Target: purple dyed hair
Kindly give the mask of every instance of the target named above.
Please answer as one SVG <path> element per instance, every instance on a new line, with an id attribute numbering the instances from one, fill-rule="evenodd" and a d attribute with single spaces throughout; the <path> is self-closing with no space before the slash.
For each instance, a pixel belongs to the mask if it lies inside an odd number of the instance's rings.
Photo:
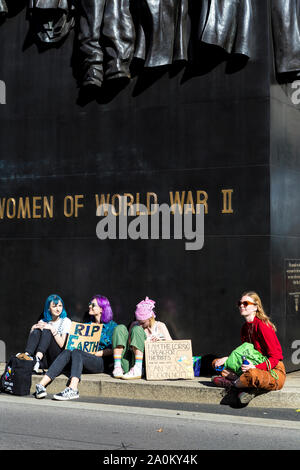
<path id="1" fill-rule="evenodd" d="M 98 294 L 93 296 L 90 303 L 92 302 L 92 300 L 96 299 L 98 306 L 102 308 L 101 322 L 104 323 L 109 323 L 113 318 L 113 313 L 110 304 L 109 300 L 104 296 Z"/>

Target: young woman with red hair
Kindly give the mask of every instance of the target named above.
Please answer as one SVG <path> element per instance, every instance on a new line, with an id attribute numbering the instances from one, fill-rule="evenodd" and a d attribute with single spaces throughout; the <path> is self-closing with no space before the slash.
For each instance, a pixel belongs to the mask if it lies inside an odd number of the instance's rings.
<path id="1" fill-rule="evenodd" d="M 286 375 L 283 359 L 282 349 L 276 334 L 276 328 L 264 311 L 260 297 L 256 292 L 251 291 L 243 294 L 238 304 L 240 313 L 245 322 L 241 330 L 241 339 L 242 343 L 248 342 L 253 344 L 255 349 L 268 359 L 268 361 L 255 365 L 250 361 L 241 366 L 242 374 L 238 376 L 230 370 L 225 368 L 221 371 L 221 375 L 212 377 L 212 381 L 216 386 L 228 388 L 233 386 L 237 389 L 239 401 L 244 404 L 248 403 L 255 395 L 261 391 L 266 391 L 279 390 L 284 386 Z M 213 367 L 217 369 L 222 369 L 228 357 L 224 357 L 213 361 Z"/>

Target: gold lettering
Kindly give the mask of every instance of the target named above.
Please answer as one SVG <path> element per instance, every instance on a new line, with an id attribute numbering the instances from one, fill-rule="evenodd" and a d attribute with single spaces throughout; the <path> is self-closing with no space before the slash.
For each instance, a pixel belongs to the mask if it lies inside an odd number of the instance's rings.
<path id="1" fill-rule="evenodd" d="M 64 216 L 69 218 L 70 216 L 71 218 L 74 212 L 74 200 L 72 196 L 69 195 L 64 198 Z"/>
<path id="2" fill-rule="evenodd" d="M 112 208 L 112 214 L 116 216 L 119 216 L 121 211 L 121 196 L 118 194 L 114 194 L 112 197 L 111 203 L 113 207 Z M 117 213 L 115 210 L 115 200 L 118 199 L 119 203 L 118 201 L 119 210 Z"/>
<path id="3" fill-rule="evenodd" d="M 75 195 L 75 216 L 77 219 L 78 215 L 78 211 L 79 209 L 84 207 L 84 204 L 80 203 L 79 202 L 80 199 L 84 199 L 84 195 Z"/>
<path id="4" fill-rule="evenodd" d="M 156 193 L 151 192 L 147 192 L 147 210 L 149 215 L 152 215 L 156 213 L 158 209 L 157 206 L 158 202 L 158 198 Z M 154 201 L 154 202 L 150 204 L 150 198 L 153 197 Z M 151 205 L 154 205 L 155 207 L 152 212 L 151 207 Z"/>
<path id="5" fill-rule="evenodd" d="M 137 216 L 142 215 L 147 215 L 147 213 L 145 212 L 140 212 L 139 208 L 140 204 L 140 193 L 136 193 L 136 204 L 137 208 L 136 213 Z"/>
<path id="6" fill-rule="evenodd" d="M 171 207 L 175 205 L 177 205 L 180 214 L 182 214 L 183 210 L 185 195 L 185 191 L 182 192 L 180 198 L 179 191 L 176 191 L 174 197 L 173 192 L 169 192 L 170 198 L 170 203 Z M 176 211 L 172 210 L 172 214 L 176 213 L 174 212 Z"/>
<path id="7" fill-rule="evenodd" d="M 204 212 L 206 215 L 208 212 L 208 203 L 207 205 L 208 196 L 207 192 L 203 190 L 197 190 L 197 204 L 203 204 L 205 209 Z"/>
<path id="8" fill-rule="evenodd" d="M 4 211 L 5 207 L 6 198 L 2 198 L 0 202 L 0 219 L 3 219 L 4 215 Z"/>
<path id="9" fill-rule="evenodd" d="M 193 214 L 195 214 L 194 203 L 192 193 L 192 191 L 188 191 L 187 198 L 185 204 L 186 205 L 185 210 L 185 214 L 189 213 L 190 211 Z"/>
<path id="10" fill-rule="evenodd" d="M 134 215 L 133 212 L 134 212 L 132 206 L 134 202 L 134 196 L 130 193 L 124 193 L 124 197 L 126 198 L 126 201 L 124 205 L 124 214 L 126 217 L 127 213 L 127 207 L 130 207 L 130 209 L 128 213 L 128 215 Z M 128 203 L 128 199 L 129 197 L 130 201 Z"/>
<path id="11" fill-rule="evenodd" d="M 107 216 L 110 203 L 112 207 L 112 212 L 115 216 L 119 216 L 122 212 L 126 215 L 154 215 L 157 211 L 158 201 L 158 197 L 155 192 L 139 193 L 114 194 L 111 198 L 110 194 L 95 194 L 95 200 L 98 216 L 103 214 Z M 53 218 L 54 214 L 54 195 L 49 196 L 25 196 L 17 198 L 12 197 L 8 198 L 0 198 L 0 220 L 4 218 L 13 219 L 30 219 Z M 180 214 L 187 213 L 196 214 L 196 205 L 202 204 L 206 215 L 208 212 L 208 193 L 203 190 L 185 190 L 183 191 L 169 191 L 170 205 L 173 214 L 178 210 Z M 73 217 L 78 217 L 81 208 L 84 208 L 84 195 L 66 195 L 64 199 L 64 216 L 68 218 Z M 233 214 L 233 189 L 221 189 L 222 197 L 222 203 L 221 214 Z M 141 203 L 142 195 L 145 200 L 144 204 Z M 135 212 L 132 210 L 135 206 Z"/>
<path id="12" fill-rule="evenodd" d="M 44 196 L 43 200 L 44 206 L 43 217 L 46 218 L 47 218 L 47 214 L 50 218 L 53 218 L 53 196 L 50 196 L 50 204 L 48 198 Z"/>
<path id="13" fill-rule="evenodd" d="M 11 219 L 16 217 L 16 200 L 13 198 L 9 198 L 7 201 L 6 210 L 7 218 Z M 12 213 L 11 210 L 11 205 L 12 207 Z"/>
<path id="14" fill-rule="evenodd" d="M 82 195 L 75 195 L 74 197 L 70 195 L 67 195 L 64 199 L 64 213 L 65 217 L 69 218 L 75 216 L 77 219 L 78 215 L 78 212 L 79 208 L 83 208 L 84 206 L 85 205 L 79 203 L 79 200 L 84 198 L 84 196 Z"/>
<path id="15" fill-rule="evenodd" d="M 18 219 L 23 218 L 31 218 L 31 213 L 30 206 L 29 197 L 27 197 L 25 198 L 25 202 L 24 204 L 23 197 L 19 197 L 19 202 L 17 216 Z"/>
<path id="16" fill-rule="evenodd" d="M 229 214 L 229 213 L 233 213 L 232 204 L 232 197 L 233 189 L 224 189 L 222 190 L 223 198 L 223 206 L 222 213 Z"/>
<path id="17" fill-rule="evenodd" d="M 102 215 L 102 207 L 104 210 L 103 215 L 106 216 L 108 215 L 108 206 L 110 199 L 110 194 L 107 194 L 105 200 L 105 195 L 103 194 L 101 194 L 100 201 L 98 194 L 95 194 L 96 203 L 96 207 L 97 215 L 100 216 Z"/>
<path id="18" fill-rule="evenodd" d="M 41 209 L 41 205 L 37 203 L 41 201 L 41 197 L 40 196 L 36 196 L 34 197 L 33 198 L 33 218 L 41 218 L 41 215 L 38 213 L 36 212 L 39 211 Z"/>

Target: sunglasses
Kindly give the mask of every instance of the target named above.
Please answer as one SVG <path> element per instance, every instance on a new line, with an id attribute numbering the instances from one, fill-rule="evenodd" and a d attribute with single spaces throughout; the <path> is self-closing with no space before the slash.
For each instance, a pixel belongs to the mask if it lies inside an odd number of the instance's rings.
<path id="1" fill-rule="evenodd" d="M 98 305 L 94 303 L 90 303 L 89 306 L 89 307 L 93 309 L 97 307 L 98 307 Z"/>
<path id="2" fill-rule="evenodd" d="M 256 305 L 255 303 L 248 301 L 238 301 L 237 303 L 238 307 L 241 307 L 243 305 L 246 309 L 248 306 L 249 305 Z"/>

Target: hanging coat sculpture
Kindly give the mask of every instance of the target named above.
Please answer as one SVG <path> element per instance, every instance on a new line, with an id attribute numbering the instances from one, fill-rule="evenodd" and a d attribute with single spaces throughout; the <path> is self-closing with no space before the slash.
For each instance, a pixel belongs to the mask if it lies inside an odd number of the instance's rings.
<path id="1" fill-rule="evenodd" d="M 188 59 L 188 46 L 190 27 L 190 20 L 188 14 L 188 0 L 133 0 L 135 19 L 137 34 L 134 57 L 143 60 L 145 67 L 152 67 L 169 65 L 176 61 L 184 61 Z"/>
<path id="2" fill-rule="evenodd" d="M 0 0 L 0 14 L 1 16 L 6 14 L 8 11 L 7 6 L 5 0 Z"/>
<path id="3" fill-rule="evenodd" d="M 253 9 L 252 0 L 202 0 L 202 3 L 199 22 L 198 35 L 200 41 L 212 45 L 218 46 L 225 50 L 229 54 L 235 53 L 244 55 L 250 57 L 252 53 L 253 29 Z"/>
<path id="4" fill-rule="evenodd" d="M 254 0 L 29 0 L 29 9 L 38 36 L 42 42 L 58 42 L 68 34 L 78 19 L 78 39 L 80 51 L 82 55 L 82 84 L 94 84 L 101 87 L 104 78 L 130 77 L 130 65 L 133 57 L 144 60 L 144 67 L 153 67 L 169 65 L 176 61 L 186 61 L 191 60 L 187 53 L 194 50 L 191 46 L 196 37 L 197 42 L 220 47 L 229 54 L 237 53 L 248 57 L 253 57 L 254 43 L 257 39 L 254 27 L 254 6 L 258 3 Z M 271 8 L 276 69 L 279 74 L 300 73 L 300 0 L 272 0 Z M 5 0 L 0 0 L 0 14 L 8 13 Z M 191 14 L 193 5 L 196 5 L 196 15 Z"/>
<path id="5" fill-rule="evenodd" d="M 129 0 L 75 0 L 30 0 L 29 7 L 39 39 L 43 42 L 58 42 L 66 36 L 75 24 L 75 19 L 78 19 L 78 40 L 81 59 L 82 78 L 81 86 L 90 85 L 101 86 L 105 75 L 106 79 L 125 77 L 130 78 L 129 68 L 133 55 L 134 49 L 135 33 L 132 19 L 129 9 Z"/>
<path id="6" fill-rule="evenodd" d="M 300 71 L 300 0 L 274 0 L 272 3 L 272 21 L 274 42 L 274 46 L 276 69 L 278 74 L 293 74 L 297 75 Z"/>

